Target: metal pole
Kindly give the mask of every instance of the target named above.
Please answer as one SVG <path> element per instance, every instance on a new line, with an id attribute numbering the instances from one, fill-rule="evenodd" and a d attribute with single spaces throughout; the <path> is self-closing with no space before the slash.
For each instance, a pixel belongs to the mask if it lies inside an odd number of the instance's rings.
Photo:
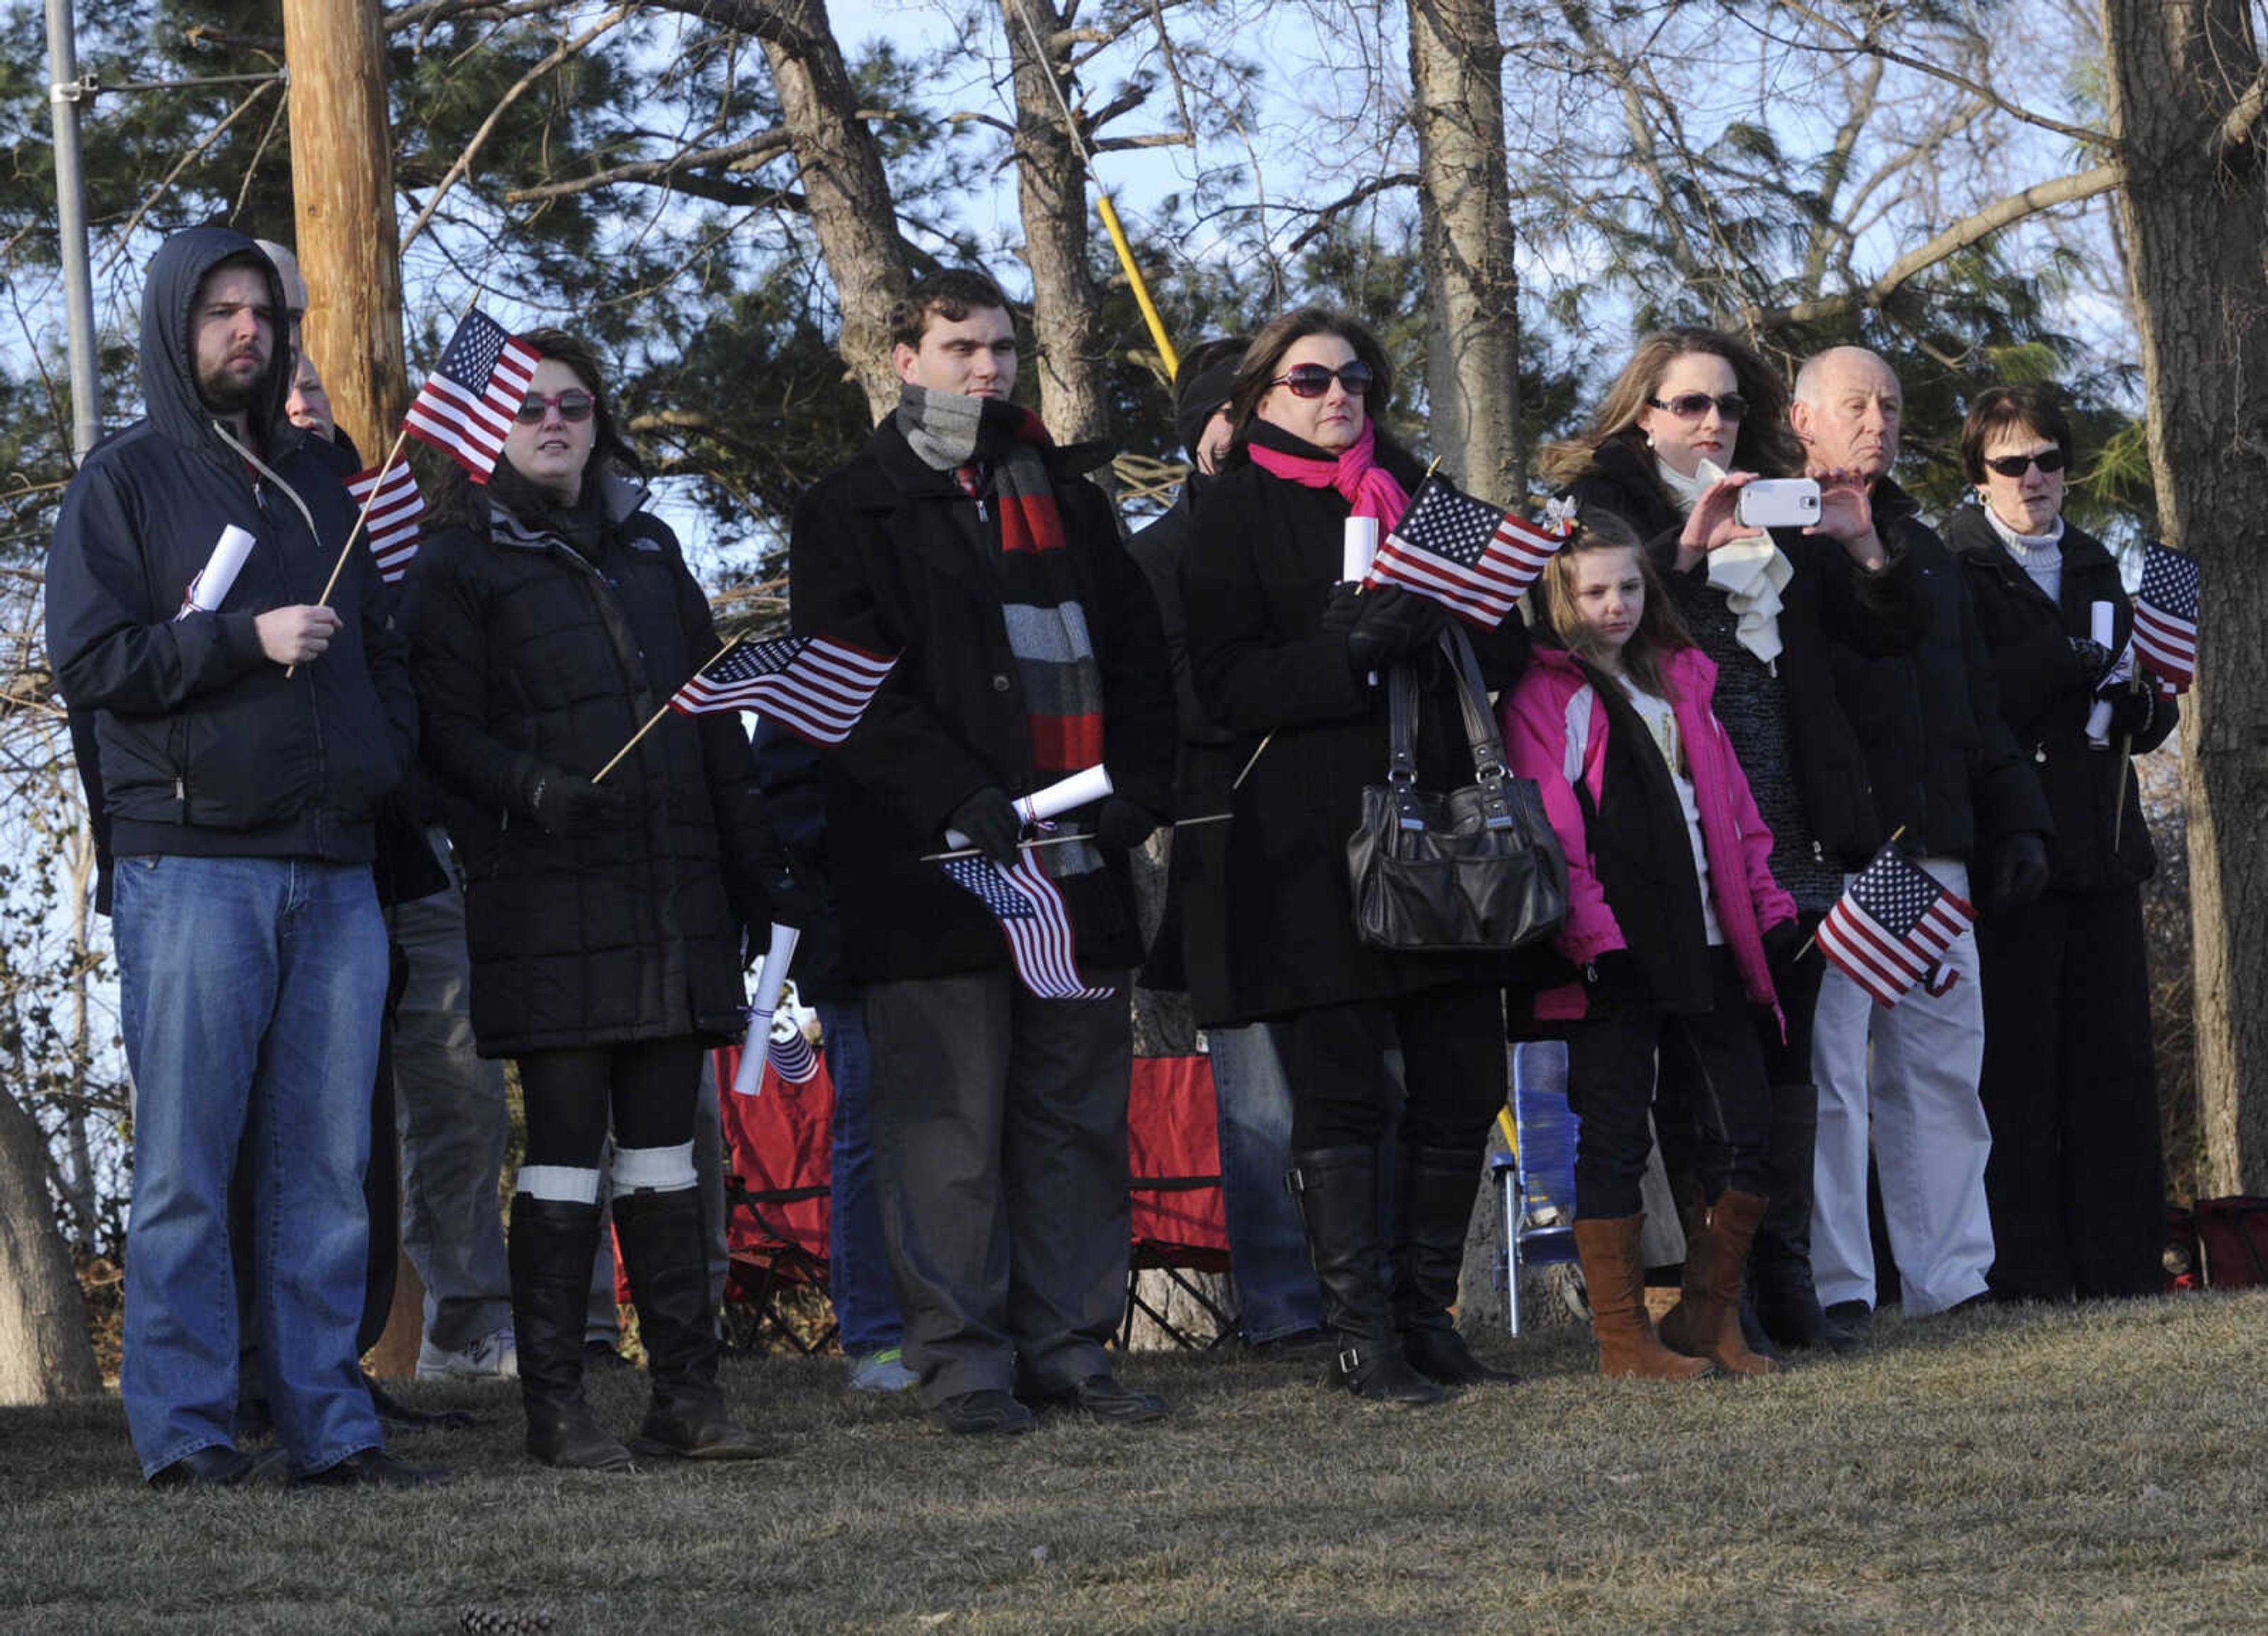
<path id="1" fill-rule="evenodd" d="M 101 434 L 92 296 L 78 129 L 78 107 L 83 92 L 76 61 L 73 21 L 70 0 L 46 0 L 45 10 L 50 62 L 50 92 L 62 271 L 65 284 L 70 379 L 72 404 L 72 440 L 75 463 L 84 460 Z"/>

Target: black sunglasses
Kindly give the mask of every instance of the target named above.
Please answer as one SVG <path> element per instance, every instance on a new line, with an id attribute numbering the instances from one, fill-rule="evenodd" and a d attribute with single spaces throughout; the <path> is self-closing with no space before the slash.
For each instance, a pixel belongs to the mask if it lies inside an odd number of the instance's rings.
<path id="1" fill-rule="evenodd" d="M 1713 405 L 1723 420 L 1729 421 L 1742 420 L 1749 408 L 1749 401 L 1738 392 L 1717 396 L 1697 392 L 1680 394 L 1669 400 L 1650 397 L 1646 400 L 1649 406 L 1664 410 L 1683 420 L 1698 420 Z"/>
<path id="2" fill-rule="evenodd" d="M 2060 447 L 2051 447 L 2036 454 L 2007 456 L 1984 459 L 1982 463 L 1992 471 L 2008 478 L 2020 479 L 2025 475 L 2029 468 L 2036 464 L 2044 475 L 2063 471 L 2067 464 L 2067 453 Z"/>
<path id="3" fill-rule="evenodd" d="M 1304 363 L 1294 366 L 1269 384 L 1287 386 L 1295 396 L 1304 399 L 1319 398 L 1326 393 L 1335 378 L 1350 396 L 1364 396 L 1374 382 L 1374 374 L 1368 365 L 1354 359 L 1336 371 L 1316 363 Z"/>
<path id="4" fill-rule="evenodd" d="M 572 424 L 588 419 L 594 410 L 594 399 L 591 394 L 578 389 L 554 395 L 533 394 L 526 396 L 518 409 L 515 418 L 519 424 L 532 426 L 541 424 L 549 411 L 555 409 L 561 421 Z"/>

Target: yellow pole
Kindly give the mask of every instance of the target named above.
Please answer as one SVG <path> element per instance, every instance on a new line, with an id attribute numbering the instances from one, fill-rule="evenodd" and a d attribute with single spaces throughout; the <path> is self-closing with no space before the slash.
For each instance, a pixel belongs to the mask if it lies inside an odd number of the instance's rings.
<path id="1" fill-rule="evenodd" d="M 1138 306 L 1160 353 L 1168 382 L 1178 373 L 1179 360 L 1144 277 L 1135 261 L 1109 193 L 1098 188 L 1098 210 L 1131 287 Z"/>

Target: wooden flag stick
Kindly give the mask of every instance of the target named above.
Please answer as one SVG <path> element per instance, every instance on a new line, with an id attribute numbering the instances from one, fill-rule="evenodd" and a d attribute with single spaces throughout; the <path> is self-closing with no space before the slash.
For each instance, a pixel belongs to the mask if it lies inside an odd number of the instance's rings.
<path id="1" fill-rule="evenodd" d="M 1019 840 L 1020 848 L 1027 850 L 1063 845 L 1081 840 L 1093 840 L 1093 836 L 1080 833 Z M 983 855 L 983 849 L 970 846 L 920 856 L 919 861 L 950 861 Z M 1230 821 L 1234 814 L 1224 813 L 1177 821 L 1169 827 L 1176 829 L 1199 826 Z"/>
<path id="2" fill-rule="evenodd" d="M 358 539 L 364 536 L 369 514 L 384 487 L 384 476 L 401 451 L 409 431 L 406 424 L 399 431 L 386 458 L 376 469 L 378 477 L 363 503 L 361 509 L 315 606 L 328 606 Z M 296 674 L 297 662 L 286 668 L 287 678 Z"/>
<path id="3" fill-rule="evenodd" d="M 1272 741 L 1273 733 L 1264 736 L 1232 785 L 1232 792 L 1241 788 L 1252 770 Z"/>
<path id="4" fill-rule="evenodd" d="M 1793 959 L 1800 960 L 1814 947 L 1816 942 L 1816 930 L 1814 933 L 1797 952 Z M 1886 851 L 1896 844 L 1904 832 L 1905 826 L 1900 825 L 1886 841 L 1882 850 Z"/>
<path id="5" fill-rule="evenodd" d="M 595 785 L 622 761 L 646 734 L 670 712 L 672 706 L 666 701 L 612 758 L 592 777 L 592 783 Z M 745 639 L 745 631 L 725 642 L 713 657 L 697 668 L 696 674 L 707 670 Z"/>

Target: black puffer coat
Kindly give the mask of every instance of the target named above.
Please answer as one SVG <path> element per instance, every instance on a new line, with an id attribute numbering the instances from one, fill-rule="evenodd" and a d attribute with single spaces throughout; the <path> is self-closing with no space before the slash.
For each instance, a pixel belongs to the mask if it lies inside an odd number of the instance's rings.
<path id="1" fill-rule="evenodd" d="M 699 1034 L 730 1041 L 742 1030 L 742 927 L 769 917 L 762 872 L 780 860 L 763 814 L 749 747 L 734 714 L 666 715 L 605 780 L 630 797 L 631 818 L 617 829 L 574 840 L 549 834 L 534 818 L 533 795 L 545 777 L 595 774 L 718 645 L 707 605 L 666 525 L 639 511 L 636 489 L 616 498 L 594 564 L 541 527 L 496 509 L 485 530 L 454 528 L 424 541 L 408 581 L 412 671 L 423 714 L 425 759 L 444 794 L 447 822 L 465 873 L 474 1030 L 484 1057 Z"/>
<path id="2" fill-rule="evenodd" d="M 1226 920 L 1228 977 L 1219 1002 L 1192 990 L 1199 1024 L 1227 1023 L 1453 984 L 1500 980 L 1507 963 L 1492 956 L 1395 954 L 1362 945 L 1355 930 L 1346 846 L 1359 821 L 1363 787 L 1385 781 L 1390 754 L 1386 693 L 1350 669 L 1345 636 L 1322 631 L 1320 623 L 1340 570 L 1347 501 L 1331 488 L 1308 489 L 1244 461 L 1215 479 L 1197 496 L 1197 536 L 1182 569 L 1189 667 L 1206 712 L 1239 735 L 1233 755 L 1238 769 L 1273 734 L 1232 801 L 1218 878 L 1186 881 L 1184 892 L 1220 904 L 1184 903 L 1184 914 Z M 1473 772 L 1452 682 L 1446 673 L 1425 677 L 1418 741 L 1421 786 L 1437 790 L 1470 783 Z M 1492 631 L 1469 630 L 1490 689 L 1517 679 L 1528 655 L 1527 633 L 1516 613 Z M 1422 471 L 1406 454 L 1382 446 L 1377 459 L 1410 492 Z"/>
<path id="3" fill-rule="evenodd" d="M 2061 541 L 2063 568 L 2059 598 L 2051 601 L 2007 550 L 1981 510 L 1970 506 L 1948 521 L 1944 538 L 1963 569 L 1998 685 L 2000 711 L 2033 767 L 2054 819 L 2055 831 L 2049 843 L 2052 887 L 2060 891 L 2098 892 L 2130 888 L 2154 873 L 2157 860 L 2140 808 L 2138 783 L 2113 749 L 2089 744 L 2085 727 L 2094 698 L 2091 679 L 2069 639 L 2091 634 L 2091 603 L 2108 602 L 2115 610 L 2114 652 L 2123 648 L 2132 635 L 2132 608 L 2114 560 L 2099 541 L 2066 524 Z M 2174 700 L 2157 697 L 2147 730 L 2130 744 L 2134 755 L 2154 749 L 2174 732 L 2180 718 Z M 2114 817 L 2123 783 L 2124 824 Z"/>

